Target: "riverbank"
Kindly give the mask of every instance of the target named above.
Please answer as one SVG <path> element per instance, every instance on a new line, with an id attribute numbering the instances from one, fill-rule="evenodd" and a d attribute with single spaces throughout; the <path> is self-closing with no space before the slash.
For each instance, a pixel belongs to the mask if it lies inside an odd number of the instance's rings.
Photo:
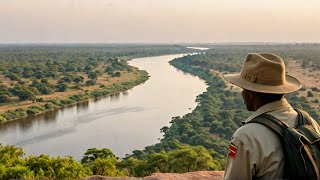
<path id="1" fill-rule="evenodd" d="M 45 100 L 42 102 L 34 103 L 31 101 L 26 104 L 22 106 L 17 106 L 20 108 L 15 108 L 5 111 L 0 114 L 0 123 L 4 123 L 10 121 L 18 120 L 29 116 L 42 114 L 51 111 L 71 106 L 87 101 L 91 99 L 105 96 L 109 96 L 113 94 L 128 90 L 129 89 L 140 84 L 144 83 L 149 77 L 147 72 L 142 70 L 136 70 L 136 76 L 134 80 L 127 81 L 127 78 L 120 82 L 119 80 L 108 86 L 101 83 L 100 84 L 97 89 L 92 89 L 91 91 L 87 89 L 83 91 L 79 91 L 79 94 L 74 94 L 67 96 L 69 92 L 61 93 L 60 98 L 52 98 Z"/>

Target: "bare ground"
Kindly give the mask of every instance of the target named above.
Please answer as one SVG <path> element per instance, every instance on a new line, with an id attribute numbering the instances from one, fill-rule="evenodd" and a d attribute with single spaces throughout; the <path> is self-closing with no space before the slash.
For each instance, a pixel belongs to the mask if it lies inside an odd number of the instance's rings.
<path id="1" fill-rule="evenodd" d="M 312 91 L 311 88 L 316 86 L 319 90 L 320 88 L 320 70 L 318 69 L 314 69 L 310 67 L 302 68 L 301 63 L 302 65 L 302 61 L 298 60 L 289 60 L 287 66 L 287 70 L 288 74 L 293 76 L 297 78 L 302 84 L 305 88 L 307 90 L 303 91 L 298 91 L 300 97 L 306 97 L 308 99 L 311 106 L 318 109 L 320 112 L 320 103 L 316 103 L 313 101 L 317 99 L 320 100 L 320 92 Z M 311 91 L 314 97 L 309 97 L 308 98 L 307 95 L 308 91 Z"/>
<path id="2" fill-rule="evenodd" d="M 221 180 L 223 179 L 224 171 L 198 171 L 196 172 L 192 172 L 180 174 L 176 173 L 155 173 L 150 176 L 141 178 L 125 177 L 112 177 L 94 176 L 84 179 L 87 180 Z"/>
<path id="3" fill-rule="evenodd" d="M 97 85 L 93 86 L 83 87 L 82 86 L 83 90 L 75 90 L 69 89 L 68 91 L 64 92 L 56 92 L 52 94 L 48 95 L 37 95 L 37 98 L 42 98 L 45 100 L 60 98 L 58 99 L 64 99 L 69 97 L 73 95 L 84 93 L 85 90 L 92 91 L 99 88 L 100 85 L 104 85 L 106 86 L 123 82 L 135 80 L 139 75 L 139 73 L 135 71 L 136 72 L 121 72 L 121 76 L 119 77 L 111 77 L 107 75 L 104 75 L 97 78 Z M 18 102 L 13 102 L 6 104 L 1 105 L 0 108 L 0 113 L 9 110 L 14 110 L 20 108 L 26 109 L 30 106 L 35 106 L 44 104 L 41 102 L 23 101 L 16 101 Z M 4 83 L 9 85 L 11 83 L 9 79 L 2 77 L 0 77 Z M 74 84 L 69 82 L 68 86 L 73 86 Z"/>

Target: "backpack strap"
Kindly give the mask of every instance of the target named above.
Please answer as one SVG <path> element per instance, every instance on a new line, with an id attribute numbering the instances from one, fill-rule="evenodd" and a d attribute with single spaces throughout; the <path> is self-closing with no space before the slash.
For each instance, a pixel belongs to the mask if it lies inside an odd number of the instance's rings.
<path id="1" fill-rule="evenodd" d="M 267 127 L 273 131 L 281 137 L 283 137 L 283 133 L 284 129 L 288 128 L 289 126 L 285 123 L 278 119 L 268 114 L 261 114 L 250 121 L 247 123 L 258 123 Z"/>
<path id="2" fill-rule="evenodd" d="M 310 125 L 311 125 L 311 120 L 310 122 L 309 114 L 306 112 L 299 109 L 294 109 L 298 114 L 298 120 L 297 127 L 303 125 L 307 125 L 305 124 Z"/>

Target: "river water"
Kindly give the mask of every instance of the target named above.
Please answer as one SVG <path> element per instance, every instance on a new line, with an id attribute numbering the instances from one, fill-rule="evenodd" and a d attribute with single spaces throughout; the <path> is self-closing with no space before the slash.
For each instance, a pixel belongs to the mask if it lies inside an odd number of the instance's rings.
<path id="1" fill-rule="evenodd" d="M 207 86 L 203 80 L 197 77 L 179 70 L 168 64 L 169 61 L 175 58 L 183 56 L 180 54 L 176 55 L 171 55 L 133 59 L 129 64 L 147 71 L 151 77 L 148 81 L 127 91 L 111 96 L 92 100 L 69 107 L 17 121 L 15 121 L 0 125 L 0 143 L 22 146 L 27 155 L 33 155 L 48 154 L 52 156 L 63 156 L 72 155 L 79 161 L 87 149 L 92 147 L 101 148 L 105 147 L 110 149 L 118 156 L 124 158 L 125 154 L 129 154 L 134 150 L 140 150 L 149 145 L 157 143 L 162 136 L 159 129 L 164 126 L 168 126 L 172 117 L 177 116 L 182 116 L 191 111 L 196 107 L 197 103 L 195 102 L 196 96 L 202 93 L 206 90 Z"/>

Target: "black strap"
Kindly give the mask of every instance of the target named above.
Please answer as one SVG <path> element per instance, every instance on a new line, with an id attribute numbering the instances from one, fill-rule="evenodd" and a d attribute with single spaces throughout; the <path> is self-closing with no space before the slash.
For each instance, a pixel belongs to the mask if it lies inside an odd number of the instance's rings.
<path id="1" fill-rule="evenodd" d="M 268 114 L 261 114 L 250 121 L 247 123 L 258 123 L 263 125 L 267 127 L 276 133 L 281 137 L 283 137 L 283 130 L 289 127 L 287 124 L 280 120 Z M 308 113 L 298 109 L 295 109 L 295 110 L 298 114 L 298 119 L 296 127 L 306 124 L 311 124 Z"/>
<path id="2" fill-rule="evenodd" d="M 308 125 L 312 125 L 311 122 L 310 117 L 308 113 L 299 109 L 295 109 L 295 110 L 298 114 L 298 123 L 297 127 L 303 125 L 307 124 Z"/>

